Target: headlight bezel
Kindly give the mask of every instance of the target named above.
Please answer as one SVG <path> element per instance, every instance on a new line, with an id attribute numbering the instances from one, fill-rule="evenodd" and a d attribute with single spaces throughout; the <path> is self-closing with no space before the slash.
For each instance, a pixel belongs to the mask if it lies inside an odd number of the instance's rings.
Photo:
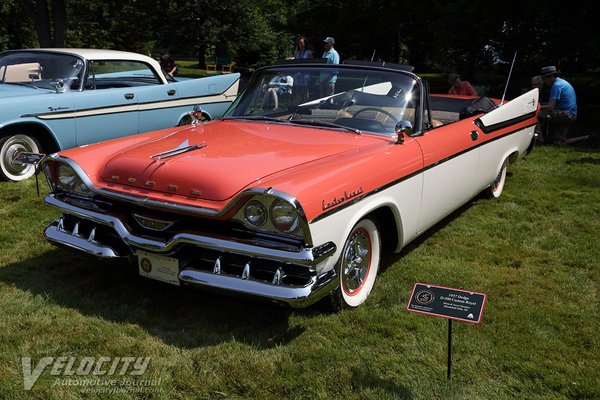
<path id="1" fill-rule="evenodd" d="M 249 200 L 244 206 L 244 214 L 245 220 L 251 225 L 255 227 L 259 227 L 264 225 L 268 220 L 269 217 L 267 209 L 263 203 L 257 200 Z M 254 219 L 248 214 L 251 214 L 254 213 L 255 217 Z"/>
<path id="2" fill-rule="evenodd" d="M 294 234 L 300 227 L 300 217 L 292 204 L 282 199 L 278 198 L 271 205 L 269 211 L 269 218 L 274 227 L 280 232 L 288 234 Z M 291 222 L 284 220 L 292 218 Z M 284 214 L 279 214 L 283 210 Z M 289 225 L 289 227 L 285 227 Z"/>
<path id="3" fill-rule="evenodd" d="M 294 198 L 283 193 L 268 190 L 257 193 L 255 192 L 247 197 L 232 219 L 242 223 L 245 227 L 258 233 L 273 234 L 280 236 L 294 238 L 301 238 L 310 241 L 310 237 L 307 237 L 308 225 L 306 218 L 302 209 Z M 245 218 L 245 212 L 247 205 L 257 201 L 262 204 L 267 211 L 267 219 L 264 224 L 258 226 L 254 225 Z M 273 207 L 284 206 L 288 213 L 287 218 L 292 216 L 293 221 L 290 225 L 294 229 L 281 229 L 283 225 L 273 221 Z"/>
<path id="4" fill-rule="evenodd" d="M 94 194 L 93 185 L 87 176 L 79 166 L 70 159 L 62 158 L 54 154 L 44 162 L 43 167 L 47 181 L 53 192 L 73 193 L 83 196 L 90 197 Z"/>

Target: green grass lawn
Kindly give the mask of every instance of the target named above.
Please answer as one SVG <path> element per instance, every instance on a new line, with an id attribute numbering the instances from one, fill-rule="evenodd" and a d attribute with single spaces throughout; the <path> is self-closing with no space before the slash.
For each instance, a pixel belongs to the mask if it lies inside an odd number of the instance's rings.
<path id="1" fill-rule="evenodd" d="M 179 71 L 178 76 L 182 77 L 193 78 L 199 78 L 207 76 L 205 69 L 200 69 L 197 61 L 191 61 L 185 60 L 187 61 L 176 61 L 176 63 L 179 67 Z"/>
<path id="2" fill-rule="evenodd" d="M 358 309 L 329 315 L 313 309 L 296 311 L 242 299 L 174 287 L 137 276 L 136 268 L 113 262 L 101 262 L 50 246 L 42 237 L 42 229 L 58 215 L 36 196 L 34 180 L 16 184 L 0 183 L 0 399 L 77 399 L 81 398 L 214 399 L 240 398 L 265 399 L 595 399 L 600 398 L 600 153 L 579 148 L 540 147 L 525 160 L 509 167 L 509 176 L 501 199 L 494 201 L 478 197 L 402 252 L 387 259 L 369 300 Z M 48 367 L 30 391 L 24 391 L 21 357 L 31 357 L 35 363 L 44 357 L 151 357 L 147 372 L 135 379 L 156 379 L 158 384 L 138 394 L 85 393 L 81 387 L 57 384 Z M 488 300 L 481 325 L 453 323 L 453 378 L 449 383 L 446 378 L 447 320 L 406 312 L 405 308 L 413 284 L 418 281 L 488 293 Z"/>

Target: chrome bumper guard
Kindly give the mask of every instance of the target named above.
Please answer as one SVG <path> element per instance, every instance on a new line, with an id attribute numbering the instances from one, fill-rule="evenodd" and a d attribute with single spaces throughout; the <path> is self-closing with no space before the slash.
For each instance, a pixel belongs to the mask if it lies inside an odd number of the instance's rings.
<path id="1" fill-rule="evenodd" d="M 281 284 L 277 285 L 251 279 L 224 275 L 190 269 L 184 269 L 179 274 L 179 279 L 187 284 L 231 291 L 239 294 L 255 296 L 278 303 L 283 303 L 295 308 L 302 308 L 311 305 L 331 292 L 336 288 L 338 281 L 335 269 L 318 277 L 311 277 L 308 285 L 301 287 L 294 287 Z"/>
<path id="2" fill-rule="evenodd" d="M 49 242 L 58 246 L 63 246 L 102 258 L 113 258 L 128 257 L 140 250 L 166 255 L 173 255 L 180 246 L 195 247 L 222 254 L 230 254 L 248 258 L 241 274 L 230 274 L 221 269 L 220 264 L 221 257 L 216 258 L 212 272 L 184 266 L 180 271 L 178 277 L 185 284 L 225 290 L 287 304 L 293 307 L 305 307 L 315 302 L 335 289 L 338 283 L 336 271 L 332 270 L 318 276 L 315 270 L 316 265 L 335 253 L 336 247 L 332 242 L 314 248 L 288 249 L 269 248 L 238 240 L 228 240 L 211 236 L 188 233 L 177 234 L 165 242 L 135 235 L 127 227 L 119 218 L 74 206 L 58 198 L 50 193 L 45 199 L 46 203 L 59 209 L 64 213 L 98 225 L 98 228 L 109 229 L 128 249 L 130 253 L 125 254 L 114 247 L 101 242 L 96 238 L 96 226 L 83 235 L 77 222 L 73 228 L 66 229 L 63 218 L 57 219 L 45 229 L 44 235 Z M 251 265 L 256 260 L 265 260 L 280 265 L 268 279 L 255 279 Z M 308 273 L 303 283 L 286 284 L 285 266 L 290 264 L 306 266 Z"/>

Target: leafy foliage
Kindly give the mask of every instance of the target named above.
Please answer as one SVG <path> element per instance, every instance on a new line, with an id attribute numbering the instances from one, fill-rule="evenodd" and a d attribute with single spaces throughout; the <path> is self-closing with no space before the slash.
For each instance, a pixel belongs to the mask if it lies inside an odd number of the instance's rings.
<path id="1" fill-rule="evenodd" d="M 600 38 L 595 29 L 595 20 L 600 13 L 600 3 L 590 0 L 574 0 L 567 5 L 557 0 L 521 2 L 478 2 L 470 0 L 444 1 L 390 0 L 264 0 L 162 0 L 140 1 L 91 0 L 83 2 L 74 0 L 6 0 L 0 6 L 0 48 L 40 47 L 46 39 L 44 31 L 54 36 L 61 31 L 61 21 L 55 14 L 63 5 L 66 9 L 66 42 L 69 47 L 115 48 L 146 53 L 157 53 L 166 49 L 179 56 L 199 56 L 201 63 L 204 57 L 232 56 L 239 65 L 258 66 L 291 56 L 294 36 L 304 34 L 312 42 L 315 55 L 319 56 L 322 50 L 321 41 L 324 36 L 335 36 L 336 46 L 343 59 L 372 59 L 414 64 L 418 70 L 459 71 L 471 79 L 482 69 L 511 61 L 515 50 L 519 53 L 518 71 L 524 76 L 534 75 L 542 65 L 555 65 L 573 73 L 591 70 L 600 66 Z M 48 26 L 40 26 L 40 14 L 48 15 Z"/>

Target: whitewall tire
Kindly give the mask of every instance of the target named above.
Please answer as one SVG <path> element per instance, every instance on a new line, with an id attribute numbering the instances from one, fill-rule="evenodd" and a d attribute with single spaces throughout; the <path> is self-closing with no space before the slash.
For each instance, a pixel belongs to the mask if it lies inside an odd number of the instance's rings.
<path id="1" fill-rule="evenodd" d="M 487 193 L 488 197 L 493 198 L 499 198 L 503 190 L 505 183 L 507 171 L 508 159 L 506 159 L 503 163 L 499 172 L 491 186 L 487 189 Z"/>
<path id="2" fill-rule="evenodd" d="M 330 296 L 330 305 L 334 310 L 357 307 L 366 301 L 375 283 L 381 259 L 381 238 L 377 226 L 371 219 L 365 218 L 358 222 L 353 228 L 346 240 L 338 264 L 339 286 Z"/>
<path id="3" fill-rule="evenodd" d="M 35 138 L 25 134 L 13 134 L 0 138 L 0 180 L 15 181 L 21 181 L 33 176 L 35 169 L 33 165 L 23 165 L 13 162 L 14 158 L 21 152 L 27 152 L 40 153 L 41 147 Z"/>

